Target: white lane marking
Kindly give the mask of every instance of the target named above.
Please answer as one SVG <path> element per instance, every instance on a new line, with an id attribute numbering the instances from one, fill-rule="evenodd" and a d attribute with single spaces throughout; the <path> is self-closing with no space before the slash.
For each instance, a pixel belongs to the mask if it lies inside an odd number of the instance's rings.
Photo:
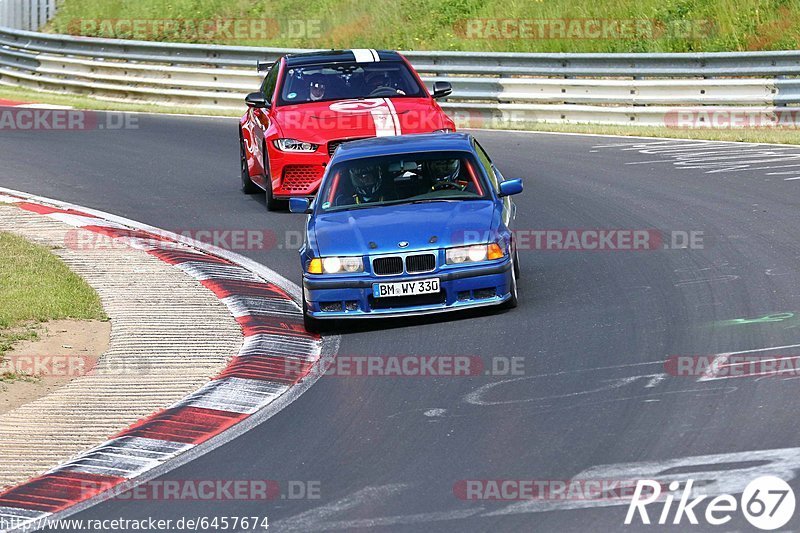
<path id="1" fill-rule="evenodd" d="M 800 180 L 800 176 L 796 176 L 798 177 L 786 178 L 783 180 L 786 181 Z"/>
<path id="2" fill-rule="evenodd" d="M 540 403 L 595 394 L 620 388 L 640 380 L 648 380 L 644 388 L 651 388 L 655 386 L 666 377 L 663 372 L 643 375 L 629 376 L 601 380 L 601 385 L 589 389 L 552 395 L 518 399 L 494 401 L 484 399 L 485 395 L 496 388 L 517 382 L 540 379 L 545 376 L 540 375 L 518 377 L 486 384 L 464 396 L 464 401 L 469 404 L 481 406 L 492 406 L 518 404 L 533 402 Z"/>
<path id="3" fill-rule="evenodd" d="M 673 481 L 703 480 L 702 484 L 696 484 L 691 496 L 702 494 L 712 497 L 722 494 L 740 494 L 751 480 L 764 475 L 773 475 L 787 481 L 792 481 L 800 470 L 800 448 L 783 448 L 687 457 L 655 461 L 649 461 L 595 466 L 585 470 L 574 476 L 573 480 L 613 480 L 628 481 L 642 479 L 650 479 L 667 484 Z M 573 509 L 582 509 L 626 505 L 630 503 L 630 498 L 608 498 L 603 495 L 598 499 L 574 500 L 533 500 L 513 503 L 502 509 L 480 515 L 484 517 Z"/>
<path id="4" fill-rule="evenodd" d="M 690 142 L 661 140 L 663 141 L 618 143 L 592 146 L 592 149 L 610 148 L 625 151 L 633 151 L 645 155 L 659 156 L 648 160 L 626 162 L 625 165 L 644 165 L 664 163 L 671 164 L 680 169 L 698 169 L 708 174 L 742 172 L 752 172 L 758 170 L 799 166 L 796 161 L 800 159 L 800 147 L 749 143 L 744 143 L 737 146 L 710 141 Z M 797 174 L 796 170 L 785 174 Z M 780 165 L 776 163 L 786 163 L 786 165 Z"/>
<path id="5" fill-rule="evenodd" d="M 702 382 L 726 379 L 730 379 L 732 376 L 719 376 L 720 369 L 728 360 L 732 355 L 740 355 L 796 348 L 800 347 L 800 344 L 795 344 L 791 345 L 787 345 L 740 351 L 720 353 L 716 356 L 702 376 L 696 382 Z"/>
<path id="6" fill-rule="evenodd" d="M 580 483 L 590 480 L 618 481 L 622 485 L 638 479 L 653 479 L 665 485 L 673 481 L 681 482 L 681 487 L 690 479 L 704 482 L 696 484 L 690 498 L 702 494 L 712 497 L 722 494 L 740 494 L 752 479 L 764 475 L 772 475 L 788 481 L 794 480 L 800 470 L 800 448 L 782 448 L 684 457 L 670 459 L 592 466 L 570 478 Z M 334 502 L 282 520 L 274 524 L 277 530 L 291 532 L 339 530 L 350 531 L 360 528 L 457 520 L 478 517 L 489 517 L 566 510 L 592 509 L 629 505 L 631 499 L 602 492 L 594 498 L 570 499 L 533 499 L 509 503 L 501 509 L 488 511 L 483 505 L 469 509 L 391 516 L 375 516 L 369 514 L 369 510 L 386 501 L 399 500 L 401 492 L 407 492 L 414 487 L 405 483 L 380 486 L 369 486 Z M 338 515 L 364 506 L 364 512 L 358 514 L 365 517 L 349 520 L 333 520 Z"/>
<path id="7" fill-rule="evenodd" d="M 375 57 L 372 53 L 370 49 L 350 49 L 353 54 L 357 63 L 363 63 L 376 62 Z"/>
<path id="8" fill-rule="evenodd" d="M 435 521 L 444 521 L 468 518 L 483 511 L 483 507 L 477 507 L 465 510 L 458 510 L 346 520 L 331 520 L 336 516 L 358 507 L 364 507 L 369 508 L 384 502 L 396 500 L 398 493 L 409 490 L 410 484 L 397 484 L 378 486 L 368 486 L 346 497 L 331 503 L 276 522 L 274 526 L 277 531 L 286 532 L 310 532 L 334 530 L 351 531 L 362 528 L 372 528 L 380 526 L 419 524 L 424 524 Z M 244 533 L 243 529 L 238 533 Z"/>
<path id="9" fill-rule="evenodd" d="M 689 286 L 697 284 L 707 284 L 719 282 L 728 282 L 737 280 L 740 277 L 737 275 L 724 275 L 714 278 L 707 279 L 689 280 L 680 281 L 674 284 L 675 287 L 682 287 Z"/>

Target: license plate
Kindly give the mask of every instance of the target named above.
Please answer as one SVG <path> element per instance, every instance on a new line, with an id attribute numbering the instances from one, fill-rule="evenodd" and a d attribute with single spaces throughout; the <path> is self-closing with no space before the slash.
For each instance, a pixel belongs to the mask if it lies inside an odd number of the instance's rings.
<path id="1" fill-rule="evenodd" d="M 437 278 L 403 282 L 381 283 L 377 283 L 373 284 L 373 294 L 374 298 L 390 297 L 409 296 L 436 293 L 440 292 L 440 280 Z"/>

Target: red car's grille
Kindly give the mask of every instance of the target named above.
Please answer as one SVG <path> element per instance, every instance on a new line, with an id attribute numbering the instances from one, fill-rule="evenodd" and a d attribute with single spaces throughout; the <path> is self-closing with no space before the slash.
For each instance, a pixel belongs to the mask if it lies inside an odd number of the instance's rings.
<path id="1" fill-rule="evenodd" d="M 360 140 L 362 138 L 353 138 L 351 139 L 341 139 L 329 141 L 328 146 L 328 151 L 329 157 L 332 157 L 336 149 L 339 146 L 344 143 L 356 140 Z"/>
<path id="2" fill-rule="evenodd" d="M 287 165 L 284 169 L 281 188 L 289 192 L 304 193 L 312 193 L 318 184 L 323 172 L 322 166 L 304 165 Z"/>

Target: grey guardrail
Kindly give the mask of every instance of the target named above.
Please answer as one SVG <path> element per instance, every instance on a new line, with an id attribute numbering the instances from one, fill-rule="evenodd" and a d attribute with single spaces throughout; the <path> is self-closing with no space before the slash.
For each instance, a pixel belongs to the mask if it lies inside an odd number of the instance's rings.
<path id="1" fill-rule="evenodd" d="M 718 112 L 756 114 L 767 120 L 786 106 L 800 104 L 800 51 L 726 53 L 654 54 L 554 54 L 403 51 L 428 84 L 440 79 L 453 83 L 454 93 L 443 105 L 458 121 L 491 126 L 494 120 L 515 123 L 537 121 L 664 125 L 675 112 L 687 106 L 702 106 Z M 260 78 L 254 67 L 256 62 L 273 60 L 286 53 L 307 51 L 295 49 L 150 42 L 77 37 L 0 28 L 0 82 L 39 88 L 174 105 L 243 109 L 242 96 L 258 87 Z"/>

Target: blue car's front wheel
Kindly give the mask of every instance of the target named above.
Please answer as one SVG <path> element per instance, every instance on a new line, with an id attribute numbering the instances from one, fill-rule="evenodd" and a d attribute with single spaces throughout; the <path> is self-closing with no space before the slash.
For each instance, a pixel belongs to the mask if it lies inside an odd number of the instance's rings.
<path id="1" fill-rule="evenodd" d="M 518 268 L 515 254 L 512 258 L 512 267 L 510 270 L 510 276 L 509 291 L 511 296 L 502 306 L 507 309 L 511 309 L 516 308 L 518 304 L 517 283 L 517 276 Z"/>

